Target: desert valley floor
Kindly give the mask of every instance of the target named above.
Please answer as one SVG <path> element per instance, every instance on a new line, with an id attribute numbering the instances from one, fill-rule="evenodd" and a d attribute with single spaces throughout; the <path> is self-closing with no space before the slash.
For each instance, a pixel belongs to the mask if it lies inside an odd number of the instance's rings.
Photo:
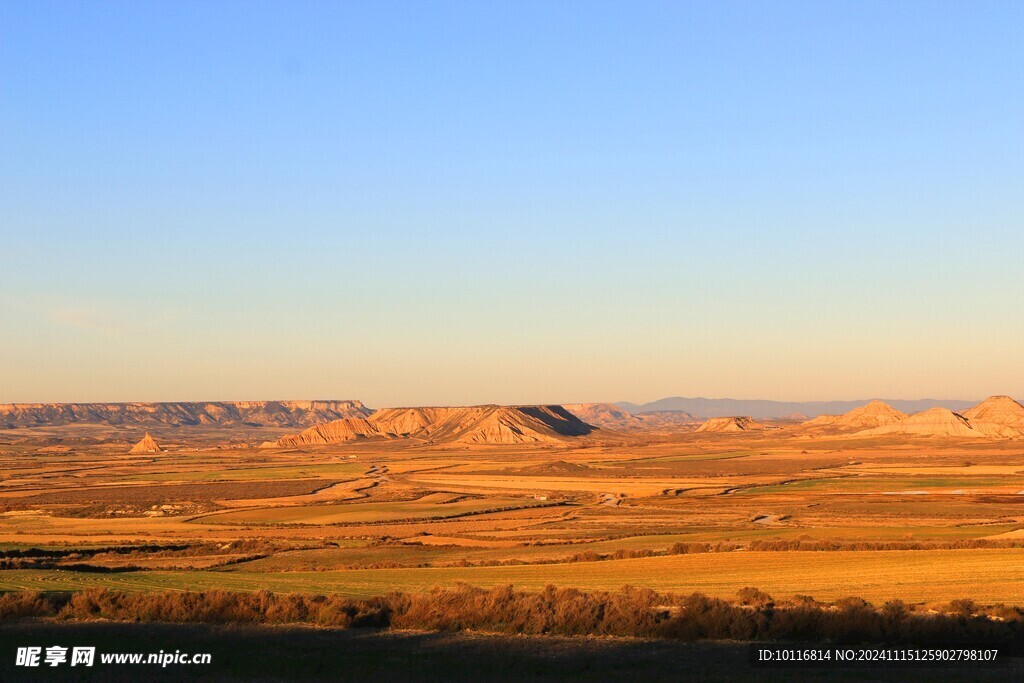
<path id="1" fill-rule="evenodd" d="M 0 430 L 0 590 L 73 590 L 98 586 L 132 591 L 199 589 L 381 595 L 392 590 L 423 591 L 457 583 L 539 590 L 548 585 L 615 591 L 627 585 L 734 599 L 740 589 L 754 586 L 781 601 L 854 597 L 880 602 L 896 598 L 926 608 L 968 598 L 982 604 L 1024 604 L 1024 444 L 1018 438 L 924 435 L 915 429 L 846 432 L 827 420 L 726 426 L 601 430 L 536 443 L 487 443 L 508 426 L 438 431 L 452 438 L 375 438 L 382 422 L 358 418 L 345 421 L 346 436 L 336 444 L 297 438 L 302 429 L 254 425 L 150 427 L 155 443 L 128 451 L 143 436 L 141 427 L 62 423 Z M 864 430 L 863 412 L 847 420 Z"/>

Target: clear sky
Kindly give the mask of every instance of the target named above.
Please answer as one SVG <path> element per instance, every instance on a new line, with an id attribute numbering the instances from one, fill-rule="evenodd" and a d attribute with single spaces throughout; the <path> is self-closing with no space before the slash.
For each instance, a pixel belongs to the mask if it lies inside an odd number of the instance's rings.
<path id="1" fill-rule="evenodd" d="M 616 400 L 646 401 L 674 394 L 798 400 L 885 397 L 979 398 L 992 393 L 1024 394 L 1024 2 L 425 2 L 61 2 L 0 0 L 0 401 L 181 400 L 268 398 L 359 398 L 371 405 Z"/>

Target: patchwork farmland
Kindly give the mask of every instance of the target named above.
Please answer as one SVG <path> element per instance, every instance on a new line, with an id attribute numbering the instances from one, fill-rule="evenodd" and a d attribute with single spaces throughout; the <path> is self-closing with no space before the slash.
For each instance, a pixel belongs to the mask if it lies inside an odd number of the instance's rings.
<path id="1" fill-rule="evenodd" d="M 876 601 L 897 599 L 926 609 L 959 598 L 1005 603 L 1018 601 L 1024 545 L 1024 461 L 1018 439 L 846 433 L 818 419 L 804 426 L 786 421 L 735 431 L 716 422 L 706 430 L 582 430 L 565 439 L 556 428 L 564 413 L 515 412 L 520 436 L 538 415 L 556 426 L 536 439 L 502 437 L 493 445 L 460 434 L 490 434 L 485 426 L 466 427 L 435 408 L 429 419 L 446 419 L 443 433 L 420 426 L 422 438 L 379 438 L 411 420 L 409 411 L 390 411 L 373 427 L 374 439 L 357 435 L 323 443 L 303 443 L 317 439 L 250 439 L 227 424 L 176 433 L 152 428 L 154 447 L 132 451 L 117 441 L 126 431 L 108 426 L 66 425 L 67 437 L 54 444 L 53 426 L 8 429 L 0 446 L 0 542 L 4 558 L 0 589 L 55 591 L 105 587 L 139 591 L 201 589 L 262 590 L 366 596 L 394 590 L 418 591 L 456 583 L 538 589 L 550 584 L 590 590 L 614 590 L 629 585 L 728 598 L 754 585 L 781 600 L 805 595 L 828 602 L 852 595 Z M 478 426 L 502 413 L 481 409 L 469 415 Z"/>

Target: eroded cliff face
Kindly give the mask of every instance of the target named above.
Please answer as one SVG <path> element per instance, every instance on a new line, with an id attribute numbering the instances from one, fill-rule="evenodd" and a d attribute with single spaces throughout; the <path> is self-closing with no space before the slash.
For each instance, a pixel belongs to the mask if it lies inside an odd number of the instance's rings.
<path id="1" fill-rule="evenodd" d="M 990 397 L 973 407 L 963 412 L 963 417 L 967 418 L 975 428 L 990 436 L 1017 437 L 1024 436 L 1024 406 L 1009 396 L 1001 395 Z"/>
<path id="2" fill-rule="evenodd" d="M 867 404 L 841 415 L 823 415 L 803 423 L 802 428 L 808 431 L 819 431 L 840 433 L 853 432 L 896 424 L 906 419 L 907 415 L 897 410 L 880 400 L 873 400 Z"/>
<path id="3" fill-rule="evenodd" d="M 357 400 L 287 400 L 281 401 L 173 402 L 91 403 L 34 403 L 0 404 L 0 428 L 9 428 L 72 424 L 127 425 L 246 425 L 280 427 L 303 427 L 338 419 L 367 417 L 373 412 Z"/>
<path id="4" fill-rule="evenodd" d="M 379 410 L 366 419 L 343 419 L 312 427 L 298 434 L 284 437 L 267 445 L 280 447 L 337 443 L 363 438 L 396 439 L 416 439 L 436 443 L 487 444 L 556 444 L 591 434 L 595 429 L 561 406 L 508 406 L 486 405 L 485 406 L 393 408 Z"/>
<path id="5" fill-rule="evenodd" d="M 565 404 L 563 407 L 587 423 L 603 429 L 622 430 L 642 429 L 646 424 L 643 420 L 610 403 L 585 403 L 583 404 Z"/>
<path id="6" fill-rule="evenodd" d="M 160 453 L 162 450 L 157 441 L 147 432 L 144 437 L 130 449 L 130 453 L 135 454 L 141 454 Z"/>
<path id="7" fill-rule="evenodd" d="M 765 427 L 748 416 L 739 416 L 735 417 L 724 417 L 710 418 L 700 425 L 695 431 L 698 432 L 731 432 L 760 430 Z"/>

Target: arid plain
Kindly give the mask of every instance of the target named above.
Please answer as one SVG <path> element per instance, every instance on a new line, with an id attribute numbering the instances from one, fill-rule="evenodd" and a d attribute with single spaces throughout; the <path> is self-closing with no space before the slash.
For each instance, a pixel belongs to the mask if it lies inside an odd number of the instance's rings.
<path id="1" fill-rule="evenodd" d="M 897 599 L 927 611 L 963 598 L 987 605 L 1024 603 L 1024 408 L 1008 397 L 994 397 L 961 414 L 939 408 L 908 416 L 876 401 L 845 415 L 804 420 L 697 419 L 685 414 L 632 415 L 612 405 L 368 409 L 357 401 L 209 404 L 6 405 L 0 413 L 0 541 L 4 554 L 0 590 L 56 591 L 103 587 L 132 591 L 227 589 L 362 597 L 464 584 L 536 591 L 549 585 L 614 592 L 628 585 L 681 594 L 696 592 L 733 600 L 742 588 L 757 587 L 779 601 L 834 601 L 853 595 L 876 603 Z"/>

